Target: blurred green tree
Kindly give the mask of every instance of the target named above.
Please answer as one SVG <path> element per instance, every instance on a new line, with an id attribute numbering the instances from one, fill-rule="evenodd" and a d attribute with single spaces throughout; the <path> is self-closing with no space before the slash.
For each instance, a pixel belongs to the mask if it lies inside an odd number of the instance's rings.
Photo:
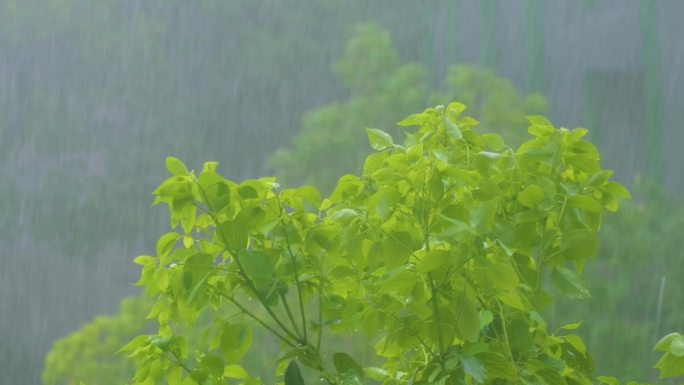
<path id="1" fill-rule="evenodd" d="M 402 64 L 394 47 L 389 33 L 372 24 L 358 25 L 346 45 L 343 55 L 335 64 L 334 68 L 339 80 L 348 90 L 347 99 L 324 106 L 303 115 L 300 132 L 293 138 L 291 147 L 278 150 L 269 160 L 270 170 L 287 185 L 302 183 L 317 184 L 325 191 L 329 191 L 341 175 L 360 170 L 363 160 L 370 150 L 365 138 L 363 127 L 393 127 L 398 116 L 403 116 L 428 104 L 446 103 L 451 100 L 459 100 L 470 106 L 473 117 L 479 120 L 483 131 L 500 133 L 512 146 L 518 145 L 527 134 L 526 116 L 545 113 L 547 105 L 546 99 L 540 94 L 521 95 L 512 82 L 499 76 L 491 70 L 464 65 L 456 65 L 450 68 L 443 91 L 430 91 L 427 86 L 426 71 L 423 65 L 415 63 Z"/>
<path id="2" fill-rule="evenodd" d="M 46 357 L 45 366 L 42 375 L 42 381 L 44 385 L 72 385 L 84 381 L 89 384 L 108 385 L 118 385 L 124 383 L 134 372 L 134 365 L 124 357 L 115 353 L 122 347 L 122 341 L 126 341 L 152 327 L 153 323 L 145 319 L 153 302 L 150 298 L 143 296 L 126 298 L 122 301 L 118 314 L 111 316 L 98 316 L 91 322 L 82 326 L 79 330 L 54 342 L 53 347 Z"/>

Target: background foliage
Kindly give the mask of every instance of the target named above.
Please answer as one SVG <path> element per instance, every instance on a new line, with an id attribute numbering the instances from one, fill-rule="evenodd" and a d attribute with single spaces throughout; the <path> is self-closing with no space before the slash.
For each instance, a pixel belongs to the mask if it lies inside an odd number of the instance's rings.
<path id="1" fill-rule="evenodd" d="M 415 63 L 401 64 L 388 32 L 370 24 L 356 27 L 341 58 L 337 60 L 334 67 L 340 82 L 347 87 L 348 98 L 306 113 L 303 117 L 300 130 L 294 137 L 290 148 L 279 150 L 269 161 L 273 173 L 279 176 L 285 184 L 312 183 L 328 191 L 334 186 L 338 177 L 346 173 L 359 171 L 370 148 L 366 141 L 363 127 L 392 127 L 398 116 L 404 116 L 428 103 L 434 104 L 445 103 L 457 99 L 471 106 L 473 115 L 482 122 L 482 130 L 498 132 L 513 144 L 519 144 L 526 135 L 526 115 L 544 114 L 546 110 L 546 99 L 538 93 L 523 97 L 511 82 L 498 76 L 492 70 L 464 65 L 455 65 L 449 68 L 443 91 L 429 89 L 425 66 Z"/>
<path id="2" fill-rule="evenodd" d="M 80 381 L 85 381 L 90 384 L 113 385 L 119 385 L 129 379 L 134 371 L 134 363 L 123 358 L 117 359 L 112 359 L 117 351 L 123 346 L 121 341 L 127 341 L 146 330 L 153 330 L 153 323 L 145 320 L 153 301 L 146 297 L 140 297 L 130 297 L 123 300 L 118 314 L 114 316 L 98 316 L 91 322 L 82 326 L 78 331 L 62 338 L 56 342 L 46 358 L 45 368 L 42 374 L 42 383 L 47 384 L 76 384 Z"/>

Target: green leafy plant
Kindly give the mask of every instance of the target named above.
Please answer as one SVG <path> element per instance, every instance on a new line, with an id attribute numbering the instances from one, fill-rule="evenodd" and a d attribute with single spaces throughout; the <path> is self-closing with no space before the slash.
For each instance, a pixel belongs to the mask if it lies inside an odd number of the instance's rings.
<path id="1" fill-rule="evenodd" d="M 167 158 L 167 167 L 172 175 L 157 188 L 155 201 L 168 203 L 173 231 L 160 237 L 156 255 L 135 258 L 142 267 L 140 283 L 157 301 L 151 314 L 159 321 L 159 334 L 138 336 L 123 348 L 139 363 L 134 383 L 204 384 L 229 382 L 260 383 L 259 379 L 240 364 L 250 345 L 251 324 L 268 330 L 279 343 L 282 355 L 272 366 L 284 384 L 301 384 L 314 375 L 332 384 L 388 383 L 439 384 L 474 383 L 592 383 L 594 361 L 576 332 L 579 322 L 550 329 L 540 312 L 552 298 L 541 281 L 548 280 L 564 295 L 583 298 L 588 294 L 580 276 L 587 259 L 596 252 L 603 209 L 617 210 L 619 199 L 630 196 L 623 186 L 609 180 L 611 172 L 600 168 L 596 148 L 582 138 L 586 129 L 556 129 L 543 117 L 530 117 L 532 138 L 514 151 L 497 135 L 477 133 L 475 119 L 459 117 L 465 106 L 456 102 L 407 117 L 399 125 L 420 127 L 400 145 L 381 130 L 367 129 L 373 152 L 366 160 L 362 176 L 344 175 L 326 200 L 311 186 L 280 190 L 273 177 L 235 183 L 216 173 L 216 163 L 206 163 L 198 175 L 176 158 Z M 363 365 L 349 354 L 325 343 L 329 334 L 362 334 L 375 344 L 374 353 L 382 361 L 376 366 Z M 190 348 L 176 324 L 195 325 L 201 313 L 220 314 L 229 309 L 232 317 L 215 316 L 213 323 L 202 328 L 203 341 Z M 254 301 L 262 308 L 261 314 L 249 309 Z"/>

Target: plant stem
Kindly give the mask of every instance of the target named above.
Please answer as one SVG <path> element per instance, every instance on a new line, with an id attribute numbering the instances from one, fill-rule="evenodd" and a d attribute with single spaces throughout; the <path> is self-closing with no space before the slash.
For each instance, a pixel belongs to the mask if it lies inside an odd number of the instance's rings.
<path id="1" fill-rule="evenodd" d="M 467 279 L 464 279 L 464 283 L 461 296 L 460 297 L 457 304 L 458 308 L 458 311 L 456 315 L 456 320 L 459 320 L 461 313 L 461 305 L 466 295 L 467 286 L 469 282 Z M 454 340 L 456 333 L 456 329 L 457 331 L 456 325 L 455 325 L 449 338 L 449 343 Z M 476 296 L 480 297 L 477 293 L 477 290 L 474 286 L 473 289 L 476 293 Z"/>
<path id="2" fill-rule="evenodd" d="M 513 359 L 512 352 L 510 347 L 510 343 L 507 331 L 506 323 L 505 320 L 506 320 L 503 313 L 503 309 L 500 302 L 497 301 L 499 309 L 499 314 L 506 344 L 507 352 L 512 363 L 516 364 L 515 363 Z"/>
<path id="3" fill-rule="evenodd" d="M 544 246 L 545 226 L 543 225 L 540 238 L 540 243 L 537 251 L 536 260 L 537 268 L 538 272 L 536 285 L 535 290 L 535 307 L 538 308 L 540 304 L 540 295 L 542 282 L 544 253 L 543 252 Z"/>
<path id="4" fill-rule="evenodd" d="M 323 281 L 323 259 L 325 256 L 325 254 L 321 257 L 320 262 L 319 282 L 318 289 L 318 323 L 319 327 L 317 335 L 316 348 L 317 351 L 320 351 L 320 346 L 321 346 L 323 326 L 322 321 L 322 303 Z"/>
<path id="5" fill-rule="evenodd" d="M 278 202 L 281 212 L 280 222 L 283 227 L 283 230 L 288 252 L 292 261 L 294 274 L 298 297 L 299 302 L 301 319 L 303 336 L 304 340 L 304 344 L 306 344 L 308 340 L 306 322 L 306 318 L 303 299 L 302 291 L 299 278 L 297 267 L 296 260 L 293 253 L 291 249 L 291 245 L 287 231 L 287 228 L 282 216 L 284 210 L 282 208 L 279 198 L 277 198 Z"/>
<path id="6" fill-rule="evenodd" d="M 433 275 L 430 271 L 428 275 L 431 291 L 431 302 L 437 326 L 437 335 L 439 354 L 439 362 L 443 371 L 445 371 L 444 359 L 445 350 L 444 341 L 442 333 L 442 324 L 439 310 L 438 295 L 438 291 L 434 280 Z M 430 252 L 429 231 L 429 216 L 430 206 L 429 208 L 430 198 L 429 185 L 433 175 L 434 167 L 433 163 L 433 167 L 430 171 L 430 175 L 426 176 L 426 181 L 423 187 L 423 220 L 424 244 L 426 252 Z"/>
<path id="7" fill-rule="evenodd" d="M 260 324 L 281 340 L 291 347 L 297 347 L 297 345 L 289 340 L 284 336 L 270 326 L 264 321 L 250 311 L 231 296 L 224 293 L 212 284 L 206 284 L 213 289 L 221 296 L 225 298 L 239 308 L 242 312 L 250 317 Z"/>
<path id="8" fill-rule="evenodd" d="M 295 340 L 298 340 L 297 335 L 289 330 L 281 321 L 275 314 L 271 308 L 266 304 L 265 300 L 261 294 L 257 289 L 254 284 L 249 278 L 236 255 L 234 253 L 234 259 L 239 268 L 239 269 L 249 288 L 252 290 L 259 301 L 264 308 L 277 325 L 289 336 Z"/>
<path id="9" fill-rule="evenodd" d="M 191 373 L 192 371 L 188 366 L 184 364 L 180 358 L 173 352 L 171 352 L 173 358 L 170 357 L 165 354 L 162 353 L 161 355 L 170 361 L 171 361 L 182 367 L 187 373 Z"/>
<path id="10" fill-rule="evenodd" d="M 438 306 L 438 292 L 433 279 L 432 273 L 428 273 L 428 279 L 430 283 L 431 291 L 431 301 L 436 323 L 437 323 L 437 328 L 438 348 L 441 357 L 444 354 L 445 350 L 443 339 L 442 330 L 442 326 L 441 319 Z"/>
<path id="11" fill-rule="evenodd" d="M 280 293 L 279 295 L 283 304 L 283 306 L 285 309 L 288 317 L 291 323 L 293 328 L 298 335 L 299 339 L 299 335 L 297 325 L 292 314 L 291 310 L 287 301 L 287 299 L 284 294 Z"/>
<path id="12" fill-rule="evenodd" d="M 402 326 L 408 330 L 409 334 L 417 338 L 419 342 L 426 352 L 430 354 L 430 355 L 434 355 L 434 353 L 425 340 L 414 330 L 407 324 L 405 320 L 399 319 L 396 314 L 390 314 L 396 321 L 402 324 Z M 371 296 L 371 300 L 379 309 L 382 306 Z"/>

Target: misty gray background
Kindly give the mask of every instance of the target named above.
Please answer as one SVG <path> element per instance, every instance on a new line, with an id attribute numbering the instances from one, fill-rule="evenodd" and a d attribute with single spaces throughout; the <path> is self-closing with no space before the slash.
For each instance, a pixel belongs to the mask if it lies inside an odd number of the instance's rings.
<path id="1" fill-rule="evenodd" d="M 540 91 L 549 99 L 549 118 L 560 127 L 588 126 L 604 157 L 604 167 L 616 169 L 617 179 L 631 187 L 636 175 L 655 171 L 670 191 L 682 190 L 684 158 L 684 66 L 684 1 L 657 1 L 656 40 L 649 46 L 644 43 L 644 2 L 635 0 L 498 1 L 491 29 L 483 29 L 484 9 L 479 1 L 322 1 L 38 0 L 0 1 L 0 384 L 39 384 L 44 357 L 53 340 L 75 330 L 98 314 L 116 312 L 121 297 L 138 292 L 131 284 L 137 280 L 138 268 L 131 262 L 135 256 L 154 252 L 155 241 L 168 225 L 164 208 L 150 208 L 152 191 L 165 176 L 164 157 L 174 154 L 196 169 L 206 160 L 219 160 L 222 174 L 238 180 L 263 174 L 267 158 L 279 147 L 287 146 L 298 129 L 301 114 L 346 96 L 330 69 L 333 61 L 341 54 L 352 24 L 372 21 L 389 30 L 403 60 L 426 64 L 434 87 L 438 89 L 448 67 L 455 63 L 490 65 L 524 91 Z M 658 116 L 657 132 L 646 129 L 654 107 Z M 537 8 L 542 24 L 532 24 L 531 15 Z M 656 97 L 656 108 L 647 103 Z"/>

